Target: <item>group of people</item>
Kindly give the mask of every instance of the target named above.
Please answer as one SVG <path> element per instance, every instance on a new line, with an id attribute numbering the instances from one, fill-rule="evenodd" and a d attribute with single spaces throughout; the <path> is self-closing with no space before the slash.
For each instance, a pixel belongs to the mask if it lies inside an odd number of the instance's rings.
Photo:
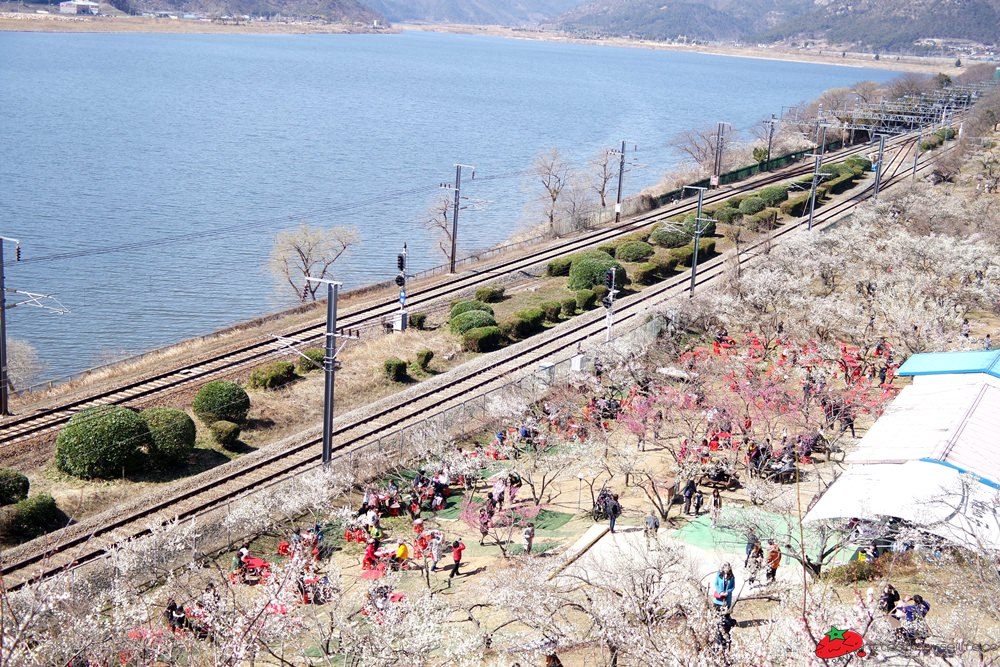
<path id="1" fill-rule="evenodd" d="M 700 516 L 702 507 L 704 503 L 704 495 L 697 485 L 694 479 L 689 479 L 685 485 L 682 492 L 683 502 L 683 513 L 690 516 L 692 507 L 694 516 Z M 721 493 L 719 489 L 715 488 L 712 493 L 711 500 L 711 506 L 712 526 L 714 527 L 717 523 L 721 513 L 722 501 Z"/>
<path id="2" fill-rule="evenodd" d="M 769 539 L 767 549 L 763 547 L 759 538 L 751 531 L 748 536 L 746 548 L 746 556 L 744 566 L 748 574 L 747 581 L 748 585 L 754 585 L 758 580 L 762 568 L 766 568 L 765 583 L 769 584 L 774 582 L 783 555 L 780 548 L 773 539 Z"/>
<path id="3" fill-rule="evenodd" d="M 202 594 L 190 603 L 187 608 L 182 604 L 178 604 L 172 597 L 167 600 L 164 612 L 164 618 L 171 631 L 175 633 L 192 632 L 197 639 L 207 639 L 211 633 L 210 615 L 218 609 L 220 601 L 220 597 L 213 583 L 209 583 Z"/>
<path id="4" fill-rule="evenodd" d="M 887 617 L 890 625 L 901 639 L 913 644 L 923 643 L 930 634 L 925 619 L 930 610 L 930 604 L 924 600 L 922 596 L 918 594 L 904 600 L 899 593 L 891 584 L 887 583 L 880 594 L 879 603 L 879 608 Z"/>

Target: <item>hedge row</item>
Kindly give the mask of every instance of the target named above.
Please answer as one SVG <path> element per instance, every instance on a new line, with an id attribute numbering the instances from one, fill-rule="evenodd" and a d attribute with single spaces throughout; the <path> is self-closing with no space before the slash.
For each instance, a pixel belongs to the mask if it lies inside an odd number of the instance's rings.
<path id="1" fill-rule="evenodd" d="M 503 343 L 503 336 L 499 327 L 495 326 L 489 326 L 469 330 L 463 336 L 462 345 L 465 350 L 473 352 L 489 352 L 498 349 Z"/>
<path id="2" fill-rule="evenodd" d="M 459 315 L 472 311 L 480 311 L 487 312 L 491 317 L 495 314 L 491 306 L 484 302 L 479 300 L 461 300 L 454 303 L 451 308 L 448 319 L 452 320 Z"/>
<path id="3" fill-rule="evenodd" d="M 261 367 L 256 368 L 251 372 L 248 384 L 251 388 L 258 388 L 268 390 L 275 389 L 291 382 L 296 379 L 295 367 L 291 362 L 283 361 L 276 361 Z"/>
<path id="4" fill-rule="evenodd" d="M 496 321 L 493 316 L 492 311 L 474 310 L 469 310 L 452 317 L 449 324 L 450 328 L 453 333 L 461 335 L 470 330 L 476 328 L 495 325 Z"/>
<path id="5" fill-rule="evenodd" d="M 59 509 L 52 496 L 46 493 L 42 493 L 19 501 L 9 510 L 5 510 L 3 524 L 0 528 L 6 542 L 24 542 L 67 525 L 68 517 Z"/>
<path id="6" fill-rule="evenodd" d="M 485 286 L 477 289 L 475 293 L 476 300 L 483 303 L 496 303 L 502 301 L 505 295 L 505 288 L 501 286 Z"/>

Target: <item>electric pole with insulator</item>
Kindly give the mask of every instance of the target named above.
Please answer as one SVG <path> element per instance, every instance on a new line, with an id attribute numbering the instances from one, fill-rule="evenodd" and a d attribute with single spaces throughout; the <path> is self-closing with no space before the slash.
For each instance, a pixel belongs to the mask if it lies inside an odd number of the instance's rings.
<path id="1" fill-rule="evenodd" d="M 768 126 L 768 132 L 767 155 L 764 170 L 769 172 L 771 168 L 771 160 L 774 132 L 774 128 L 776 121 L 775 115 L 771 113 L 771 118 L 762 122 Z"/>
<path id="2" fill-rule="evenodd" d="M 875 179 L 873 195 L 873 199 L 877 201 L 881 185 L 882 168 L 883 164 L 884 154 L 886 135 L 882 134 L 878 135 L 879 143 L 879 149 L 875 171 Z"/>
<path id="3" fill-rule="evenodd" d="M 454 184 L 442 183 L 439 184 L 440 189 L 454 190 L 453 214 L 451 240 L 450 263 L 450 273 L 454 274 L 456 269 L 457 241 L 458 220 L 460 207 L 460 199 L 462 168 L 468 168 L 472 170 L 472 178 L 475 179 L 475 167 L 471 165 L 455 164 L 456 172 Z"/>
<path id="4" fill-rule="evenodd" d="M 724 139 L 725 126 L 732 126 L 726 122 L 719 122 L 716 136 L 715 157 L 713 173 L 710 179 L 710 185 L 717 188 L 720 184 L 720 178 L 723 161 Z"/>
<path id="5" fill-rule="evenodd" d="M 612 155 L 618 154 L 620 158 L 618 177 L 617 194 L 615 209 L 615 223 L 620 222 L 622 207 L 623 185 L 623 179 L 625 171 L 625 161 L 627 140 L 622 140 L 621 150 L 617 151 L 613 149 L 608 152 Z M 637 146 L 633 146 L 633 151 L 637 150 Z"/>

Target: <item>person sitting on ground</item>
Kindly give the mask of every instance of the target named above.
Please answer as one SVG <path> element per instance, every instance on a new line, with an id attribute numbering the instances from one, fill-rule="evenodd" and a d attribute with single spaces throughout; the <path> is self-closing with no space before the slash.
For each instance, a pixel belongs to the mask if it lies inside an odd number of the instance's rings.
<path id="1" fill-rule="evenodd" d="M 408 547 L 404 542 L 400 542 L 394 554 L 390 556 L 390 564 L 393 570 L 397 570 L 405 568 L 409 558 L 409 551 Z"/>
<path id="2" fill-rule="evenodd" d="M 432 499 L 431 508 L 431 512 L 437 512 L 441 511 L 444 507 L 444 496 L 440 492 L 436 492 Z"/>
<path id="3" fill-rule="evenodd" d="M 365 551 L 362 560 L 362 569 L 367 570 L 374 569 L 378 563 L 375 554 L 377 547 L 377 542 L 373 539 L 369 539 L 367 542 Z"/>

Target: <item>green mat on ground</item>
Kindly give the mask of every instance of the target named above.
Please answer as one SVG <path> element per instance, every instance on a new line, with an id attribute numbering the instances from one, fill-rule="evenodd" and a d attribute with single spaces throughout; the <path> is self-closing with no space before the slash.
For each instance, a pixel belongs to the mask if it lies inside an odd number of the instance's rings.
<path id="1" fill-rule="evenodd" d="M 546 509 L 542 509 L 533 521 L 536 530 L 547 531 L 555 531 L 561 528 L 565 525 L 572 519 L 574 515 L 570 513 L 559 512 Z"/>

